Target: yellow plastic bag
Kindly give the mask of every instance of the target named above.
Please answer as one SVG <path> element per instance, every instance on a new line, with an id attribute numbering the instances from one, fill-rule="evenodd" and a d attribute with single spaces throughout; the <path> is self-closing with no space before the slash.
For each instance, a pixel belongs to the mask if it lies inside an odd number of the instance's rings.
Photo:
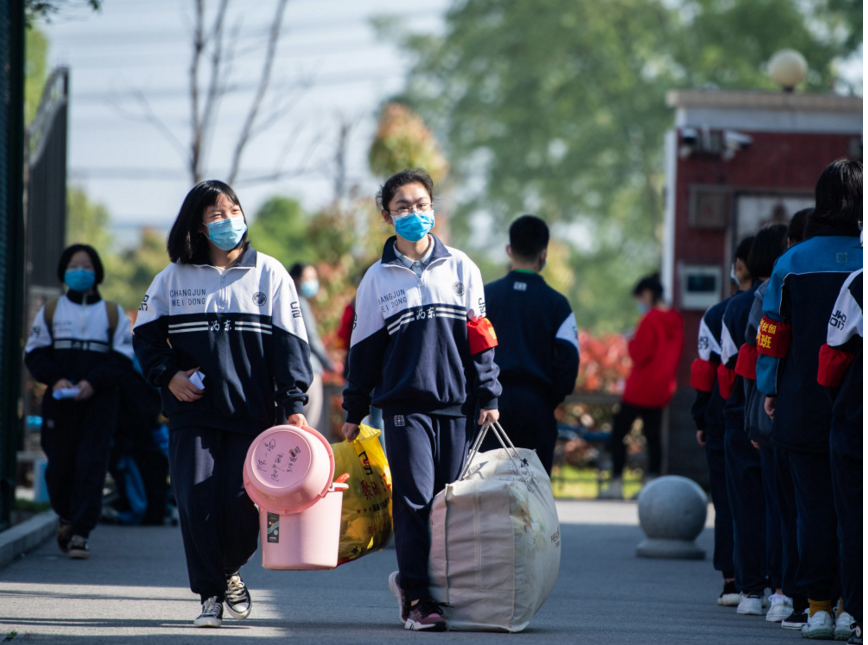
<path id="1" fill-rule="evenodd" d="M 392 534 L 391 497 L 391 475 L 389 466 L 379 440 L 380 430 L 361 424 L 359 435 L 354 441 L 331 444 L 335 458 L 335 479 L 345 473 L 349 474 L 348 484 L 349 488 L 343 495 L 338 565 L 357 559 L 369 553 L 380 550 L 388 544 Z"/>

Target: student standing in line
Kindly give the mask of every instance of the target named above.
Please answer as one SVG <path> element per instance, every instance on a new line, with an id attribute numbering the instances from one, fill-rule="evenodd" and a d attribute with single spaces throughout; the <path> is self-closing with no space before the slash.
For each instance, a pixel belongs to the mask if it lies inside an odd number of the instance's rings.
<path id="1" fill-rule="evenodd" d="M 788 227 L 782 224 L 775 224 L 764 227 L 757 233 L 747 261 L 749 272 L 756 277 L 758 285 L 754 293 L 743 343 L 739 350 L 734 372 L 743 379 L 745 400 L 744 405 L 745 430 L 752 445 L 759 453 L 766 514 L 766 560 L 770 586 L 774 591 L 768 599 L 770 606 L 765 619 L 770 622 L 781 622 L 793 613 L 793 597 L 784 593 L 784 586 L 793 594 L 794 572 L 790 566 L 785 569 L 790 577 L 785 585 L 783 580 L 784 564 L 784 546 L 782 542 L 783 527 L 776 489 L 777 472 L 774 463 L 774 453 L 770 442 L 772 425 L 763 408 L 765 396 L 756 390 L 756 337 L 762 314 L 762 301 L 774 263 L 786 248 Z"/>
<path id="2" fill-rule="evenodd" d="M 859 238 L 859 224 L 862 213 L 862 164 L 852 160 L 837 160 L 824 169 L 816 185 L 814 212 L 809 219 L 807 228 L 814 235 L 786 251 L 775 265 L 763 302 L 763 316 L 758 337 L 757 388 L 766 395 L 765 410 L 773 419 L 772 439 L 778 469 L 789 473 L 793 485 L 778 487 L 782 509 L 792 504 L 796 506 L 799 556 L 798 580 L 807 587 L 809 606 L 802 633 L 805 638 L 818 639 L 849 635 L 849 615 L 836 622 L 832 614 L 832 604 L 839 594 L 837 539 L 838 522 L 835 511 L 829 448 L 832 406 L 817 379 L 820 346 L 825 343 L 828 318 L 841 287 L 852 272 L 862 267 L 863 256 Z"/>
<path id="3" fill-rule="evenodd" d="M 133 356 L 128 319 L 120 305 L 102 300 L 97 287 L 103 281 L 104 269 L 98 254 L 90 245 L 76 244 L 64 250 L 58 262 L 57 276 L 69 289 L 60 298 L 50 301 L 39 310 L 25 348 L 25 365 L 36 380 L 48 386 L 43 398 L 43 419 L 41 445 L 48 459 L 45 477 L 52 507 L 60 518 L 56 536 L 59 548 L 73 559 L 87 559 L 89 555 L 88 537 L 98 522 L 101 511 L 103 486 L 118 413 L 118 383 L 125 365 L 130 366 Z M 71 396 L 57 399 L 65 393 Z"/>
<path id="4" fill-rule="evenodd" d="M 498 421 L 497 399 L 501 392 L 494 356 L 495 336 L 486 315 L 485 297 L 479 268 L 462 252 L 446 246 L 430 232 L 434 225 L 434 184 L 425 170 L 411 169 L 395 174 L 382 187 L 376 199 L 384 219 L 397 233 L 385 242 L 382 259 L 372 266 L 361 281 L 356 298 L 356 318 L 351 340 L 348 381 L 343 404 L 348 416 L 342 430 L 348 441 L 358 436 L 360 421 L 369 414 L 372 403 L 383 410 L 386 446 L 392 472 L 393 519 L 399 571 L 390 575 L 389 586 L 398 603 L 400 619 L 406 629 L 440 631 L 447 629 L 442 606 L 432 600 L 428 575 L 430 543 L 429 515 L 434 496 L 461 473 L 472 437 L 468 433 L 467 416 L 474 414 L 473 403 L 479 403 L 478 425 Z"/>
<path id="5" fill-rule="evenodd" d="M 516 446 L 535 450 L 547 472 L 551 473 L 557 430 L 554 409 L 574 390 L 580 361 L 576 319 L 566 298 L 546 284 L 540 273 L 546 261 L 549 230 L 543 219 L 525 214 L 513 222 L 509 230 L 510 243 L 506 249 L 511 261 L 511 271 L 507 276 L 485 286 L 487 314 L 498 336 L 497 361 L 503 393 L 500 398 L 500 410 L 503 416 L 502 426 Z M 483 450 L 501 447 L 490 433 L 486 438 Z"/>
<path id="6" fill-rule="evenodd" d="M 171 480 L 178 508 L 191 589 L 201 597 L 202 612 L 194 621 L 195 627 L 220 627 L 224 604 L 235 619 L 245 619 L 251 612 L 251 597 L 239 572 L 258 547 L 259 514 L 243 488 L 242 465 L 253 438 L 275 424 L 276 404 L 282 407 L 291 425 L 306 426 L 303 408 L 311 379 L 310 352 L 294 284 L 280 262 L 251 248 L 247 240 L 247 222 L 235 192 L 224 182 L 209 180 L 197 184 L 187 195 L 169 235 L 167 247 L 172 263 L 156 276 L 142 302 L 134 330 L 134 346 L 146 379 L 161 389 L 163 409 L 169 420 Z"/>
<path id="7" fill-rule="evenodd" d="M 818 382 L 828 388 L 834 402 L 830 433 L 830 451 L 833 491 L 839 526 L 838 534 L 840 551 L 842 598 L 836 623 L 835 637 L 843 640 L 844 630 L 836 628 L 850 617 L 848 643 L 861 645 L 863 598 L 863 381 L 862 369 L 863 321 L 863 270 L 859 269 L 848 277 L 841 289 L 829 320 L 826 344 L 821 348 L 819 358 Z"/>
<path id="8" fill-rule="evenodd" d="M 718 368 L 718 387 L 724 400 L 725 454 L 727 493 L 734 520 L 734 530 L 736 587 L 742 595 L 736 613 L 748 615 L 762 615 L 764 591 L 768 585 L 768 570 L 766 562 L 765 507 L 759 454 L 751 444 L 745 431 L 744 408 L 745 398 L 743 378 L 735 372 L 739 349 L 743 343 L 749 314 L 757 284 L 749 270 L 747 260 L 754 241 L 753 236 L 740 241 L 735 254 L 734 273 L 738 281 L 739 292 L 729 300 L 723 318 L 721 350 L 721 362 Z"/>
<path id="9" fill-rule="evenodd" d="M 610 486 L 600 494 L 601 498 L 622 499 L 622 475 L 626 459 L 626 446 L 623 442 L 636 418 L 643 419 L 643 433 L 646 441 L 648 458 L 646 481 L 660 475 L 661 467 L 661 426 L 663 409 L 675 393 L 677 368 L 683 348 L 683 321 L 680 314 L 666 305 L 663 300 L 663 288 L 657 274 L 641 279 L 632 292 L 642 315 L 633 338 L 629 341 L 628 350 L 634 365 L 626 383 L 619 410 L 614 419 L 611 443 L 613 462 L 612 480 Z"/>
<path id="10" fill-rule="evenodd" d="M 701 321 L 698 338 L 698 356 L 691 365 L 691 385 L 698 394 L 691 410 L 697 430 L 696 437 L 697 443 L 705 448 L 709 474 L 711 496 L 715 511 L 713 568 L 722 573 L 724 581 L 723 589 L 717 601 L 720 606 L 738 606 L 741 596 L 735 585 L 733 519 L 727 495 L 724 442 L 725 431 L 723 413 L 724 400 L 717 385 L 717 369 L 720 364 L 722 323 L 723 315 L 730 297 L 708 308 Z"/>

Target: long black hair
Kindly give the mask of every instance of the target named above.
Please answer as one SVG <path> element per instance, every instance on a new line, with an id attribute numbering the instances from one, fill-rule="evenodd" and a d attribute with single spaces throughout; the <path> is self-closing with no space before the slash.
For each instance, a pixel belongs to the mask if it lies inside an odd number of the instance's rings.
<path id="1" fill-rule="evenodd" d="M 862 217 L 863 196 L 862 177 L 862 163 L 856 160 L 840 159 L 829 164 L 820 176 L 815 189 L 815 209 L 809 220 L 809 229 L 830 228 L 839 230 L 846 234 L 859 235 L 858 223 Z"/>
<path id="2" fill-rule="evenodd" d="M 216 204 L 220 195 L 224 195 L 234 204 L 241 207 L 238 197 L 230 186 L 218 180 L 204 180 L 198 184 L 187 194 L 167 239 L 167 248 L 170 259 L 174 262 L 194 264 L 206 264 L 210 262 L 209 243 L 206 237 L 201 231 L 205 209 Z M 246 230 L 239 244 L 245 251 L 249 245 Z"/>
<path id="3" fill-rule="evenodd" d="M 94 268 L 95 278 L 95 285 L 101 284 L 104 278 L 104 268 L 98 253 L 92 246 L 84 244 L 74 244 L 64 249 L 59 260 L 57 268 L 57 275 L 60 282 L 64 282 L 65 276 L 65 272 L 73 256 L 80 251 L 87 253 Z"/>

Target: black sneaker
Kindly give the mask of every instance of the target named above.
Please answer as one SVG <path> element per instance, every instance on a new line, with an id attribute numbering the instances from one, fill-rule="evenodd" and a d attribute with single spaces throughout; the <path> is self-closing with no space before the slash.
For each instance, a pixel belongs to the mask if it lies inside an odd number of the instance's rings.
<path id="1" fill-rule="evenodd" d="M 56 540 L 59 547 L 63 553 L 67 553 L 70 541 L 72 537 L 72 524 L 61 519 L 56 530 Z"/>
<path id="2" fill-rule="evenodd" d="M 809 608 L 802 611 L 795 611 L 788 617 L 781 622 L 782 629 L 799 630 L 808 623 Z"/>
<path id="3" fill-rule="evenodd" d="M 741 595 L 736 588 L 734 581 L 729 581 L 724 584 L 723 590 L 718 599 L 718 605 L 725 606 L 738 606 L 741 599 Z"/>
<path id="4" fill-rule="evenodd" d="M 68 544 L 68 554 L 71 559 L 80 559 L 84 560 L 89 558 L 89 548 L 87 539 L 78 535 L 73 535 Z"/>
<path id="5" fill-rule="evenodd" d="M 444 605 L 430 600 L 422 600 L 414 606 L 411 605 L 405 625 L 405 629 L 420 631 L 422 630 L 439 632 L 447 630 L 447 624 L 444 615 Z"/>
<path id="6" fill-rule="evenodd" d="M 225 596 L 226 609 L 232 617 L 239 620 L 247 618 L 250 614 L 252 605 L 251 597 L 247 588 L 240 575 L 240 571 L 227 576 L 227 588 Z"/>
<path id="7" fill-rule="evenodd" d="M 194 627 L 204 628 L 211 627 L 215 628 L 222 626 L 223 605 L 216 596 L 203 600 L 201 613 L 193 622 Z"/>

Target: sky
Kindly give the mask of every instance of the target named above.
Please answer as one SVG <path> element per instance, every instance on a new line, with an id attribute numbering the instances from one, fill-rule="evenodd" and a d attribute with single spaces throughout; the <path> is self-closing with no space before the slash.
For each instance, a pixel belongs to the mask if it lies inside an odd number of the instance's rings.
<path id="1" fill-rule="evenodd" d="M 69 3 L 47 23 L 38 24 L 49 38 L 49 68 L 64 64 L 71 69 L 70 91 L 69 180 L 108 209 L 116 242 L 123 246 L 136 244 L 142 225 L 168 230 L 193 182 L 187 169 L 185 148 L 190 138 L 189 66 L 191 61 L 193 0 L 104 0 L 102 10 L 93 13 L 84 2 Z M 240 176 L 234 185 L 246 213 L 252 216 L 271 195 L 296 196 L 309 212 L 332 202 L 338 128 L 343 121 L 353 124 L 347 144 L 348 181 L 373 198 L 379 181 L 368 172 L 367 151 L 376 129 L 378 112 L 384 101 L 402 89 L 411 61 L 389 38 L 379 38 L 370 22 L 376 16 L 395 15 L 414 32 L 437 32 L 443 29 L 443 16 L 451 0 L 290 0 L 287 6 L 269 93 L 263 109 L 290 104 L 290 109 L 280 109 L 281 118 L 246 148 Z M 276 0 L 232 1 L 227 25 L 236 54 L 228 82 L 245 90 L 229 93 L 220 104 L 205 176 L 225 180 L 234 146 L 257 82 Z M 862 79 L 862 56 L 854 56 L 840 70 L 849 78 Z M 162 131 L 144 118 L 149 111 L 161 125 Z M 278 172 L 278 180 L 262 179 Z M 217 1 L 206 0 L 212 11 Z"/>
<path id="2" fill-rule="evenodd" d="M 192 182 L 183 150 L 190 140 L 189 68 L 192 50 L 193 1 L 189 0 L 105 0 L 99 13 L 74 4 L 39 26 L 49 38 L 49 65 L 70 67 L 69 180 L 108 208 L 117 243 L 134 244 L 141 226 L 169 229 Z M 271 195 L 293 195 L 311 211 L 331 202 L 334 193 L 335 157 L 340 122 L 352 123 L 347 146 L 347 179 L 373 198 L 378 182 L 367 170 L 367 154 L 382 103 L 401 89 L 411 61 L 388 39 L 379 39 L 370 21 L 377 15 L 395 15 L 415 31 L 439 31 L 448 0 L 420 0 L 409 5 L 401 0 L 289 0 L 264 111 L 273 108 L 282 116 L 246 148 L 238 180 L 233 184 L 247 214 L 253 215 Z M 206 171 L 209 178 L 225 179 L 235 143 L 257 83 L 276 0 L 241 2 L 231 2 L 227 22 L 236 53 L 229 82 L 245 90 L 227 94 L 220 104 Z M 145 118 L 149 112 L 163 125 L 159 128 Z M 279 172 L 278 180 L 262 180 Z"/>

